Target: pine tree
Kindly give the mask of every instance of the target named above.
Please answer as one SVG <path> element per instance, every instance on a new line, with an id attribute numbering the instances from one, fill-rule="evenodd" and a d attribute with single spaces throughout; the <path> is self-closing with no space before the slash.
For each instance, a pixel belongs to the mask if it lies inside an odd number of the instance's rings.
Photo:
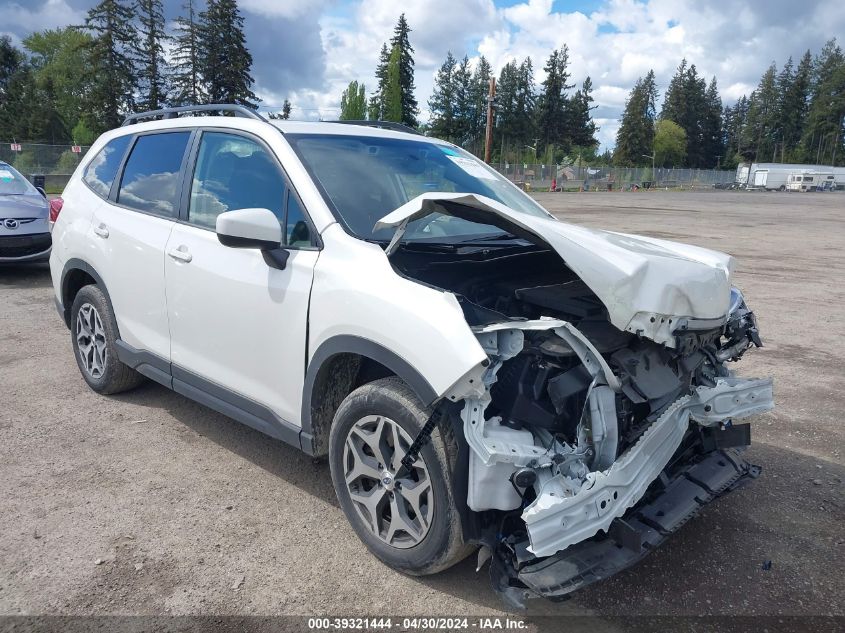
<path id="1" fill-rule="evenodd" d="M 138 104 L 140 109 L 147 110 L 156 110 L 164 106 L 167 101 L 167 66 L 164 56 L 164 43 L 169 39 L 165 33 L 165 23 L 162 4 L 161 0 L 137 0 L 136 10 L 139 16 L 139 26 L 138 31 L 140 39 L 137 45 L 137 64 L 139 69 L 138 80 L 141 97 Z"/>
<path id="2" fill-rule="evenodd" d="M 570 114 L 568 118 L 570 122 L 570 138 L 573 145 L 582 148 L 595 148 L 599 143 L 595 138 L 595 134 L 598 128 L 592 119 L 591 111 L 597 107 L 590 104 L 595 100 L 592 96 L 592 85 L 591 78 L 587 76 L 579 89 L 570 101 Z"/>
<path id="3" fill-rule="evenodd" d="M 562 146 L 567 152 L 572 142 L 573 122 L 570 115 L 573 114 L 569 98 L 566 93 L 574 84 L 566 84 L 570 76 L 568 69 L 568 48 L 565 44 L 560 50 L 554 50 L 548 59 L 544 68 L 546 77 L 542 84 L 543 89 L 539 99 L 538 131 L 543 147 L 551 144 Z"/>
<path id="4" fill-rule="evenodd" d="M 777 68 L 773 62 L 763 76 L 757 88 L 750 96 L 747 120 L 741 140 L 744 154 L 748 155 L 758 162 L 768 161 L 772 160 L 775 148 L 776 132 L 779 126 L 778 121 L 778 105 L 779 99 L 777 85 Z"/>
<path id="5" fill-rule="evenodd" d="M 485 57 L 481 56 L 478 61 L 473 72 L 471 81 L 472 109 L 472 118 L 469 145 L 475 154 L 480 155 L 483 150 L 485 138 L 487 113 L 487 99 L 489 91 L 489 84 L 492 73 L 492 69 Z"/>
<path id="6" fill-rule="evenodd" d="M 250 108 L 256 108 L 258 99 L 251 89 L 253 82 L 251 74 L 252 57 L 246 46 L 243 25 L 244 20 L 237 6 L 236 0 L 208 0 L 207 9 L 200 14 L 200 63 L 202 77 L 207 90 L 209 101 L 213 103 L 231 103 L 243 105 Z"/>
<path id="7" fill-rule="evenodd" d="M 390 39 L 391 53 L 398 49 L 399 69 L 399 78 L 402 116 L 401 122 L 411 127 L 417 127 L 418 123 L 416 116 L 419 112 L 418 105 L 415 95 L 414 72 L 414 50 L 409 41 L 410 28 L 403 12 L 394 30 L 394 36 Z"/>
<path id="8" fill-rule="evenodd" d="M 390 55 L 387 70 L 384 94 L 384 121 L 403 122 L 403 96 L 401 66 L 401 60 L 402 56 L 400 46 L 394 45 Z"/>
<path id="9" fill-rule="evenodd" d="M 473 96 L 472 75 L 468 56 L 464 57 L 456 67 L 453 75 L 454 95 L 455 128 L 453 133 L 456 144 L 465 147 L 470 140 L 472 129 L 473 105 Z"/>
<path id="10" fill-rule="evenodd" d="M 780 110 L 779 114 L 782 133 L 782 141 L 787 161 L 794 160 L 798 157 L 798 147 L 800 143 L 807 117 L 810 93 L 810 85 L 812 69 L 812 55 L 808 49 L 801 59 L 789 82 L 783 81 L 783 77 L 779 77 L 779 89 L 781 93 Z"/>
<path id="11" fill-rule="evenodd" d="M 845 120 L 845 56 L 834 38 L 826 43 L 819 55 L 814 59 L 811 90 L 811 100 L 801 143 L 802 155 L 808 162 L 842 164 L 845 160 L 845 147 L 843 143 L 843 120 Z"/>
<path id="12" fill-rule="evenodd" d="M 95 37 L 89 45 L 90 61 L 87 78 L 91 84 L 88 106 L 100 131 L 120 126 L 122 115 L 134 109 L 134 97 L 137 87 L 137 75 L 133 54 L 136 38 L 132 23 L 134 15 L 131 9 L 121 0 L 103 0 L 88 11 L 84 27 Z"/>
<path id="13" fill-rule="evenodd" d="M 379 61 L 376 68 L 375 74 L 377 82 L 377 86 L 375 91 L 369 100 L 368 109 L 368 118 L 375 121 L 384 119 L 384 97 L 387 78 L 387 72 L 390 56 L 390 50 L 384 43 L 379 54 Z"/>
<path id="14" fill-rule="evenodd" d="M 686 136 L 686 166 L 701 167 L 709 166 L 710 157 L 706 155 L 704 126 L 707 116 L 706 81 L 698 75 L 695 64 L 688 66 L 685 58 L 670 82 L 660 115 L 661 119 L 674 121 L 684 129 Z"/>
<path id="15" fill-rule="evenodd" d="M 656 108 L 657 92 L 654 71 L 650 70 L 646 76 L 638 79 L 627 100 L 620 127 L 616 137 L 616 145 L 613 156 L 614 163 L 621 166 L 637 166 L 650 165 L 652 159 L 645 157 L 651 155 L 653 151 L 654 131 L 656 116 Z"/>
<path id="16" fill-rule="evenodd" d="M 722 102 L 718 91 L 716 77 L 714 76 L 709 83 L 705 96 L 705 104 L 701 124 L 702 138 L 700 167 L 715 168 L 724 157 L 724 134 L 722 124 Z"/>
<path id="17" fill-rule="evenodd" d="M 183 7 L 185 14 L 177 18 L 173 36 L 174 48 L 172 56 L 173 68 L 172 80 L 173 102 L 177 105 L 197 105 L 205 102 L 205 96 L 202 83 L 200 63 L 200 27 L 195 6 L 195 0 L 185 0 Z"/>
<path id="18" fill-rule="evenodd" d="M 522 145 L 521 149 L 525 149 L 526 145 L 532 144 L 536 151 L 536 141 L 534 137 L 536 133 L 536 96 L 532 61 L 529 56 L 518 67 L 516 86 L 515 101 L 515 135 Z"/>
<path id="19" fill-rule="evenodd" d="M 288 120 L 290 117 L 292 108 L 291 103 L 288 99 L 284 99 L 281 118 L 284 120 Z"/>
<path id="20" fill-rule="evenodd" d="M 352 80 L 342 94 L 340 104 L 341 112 L 338 120 L 362 120 L 367 118 L 367 105 L 365 85 Z"/>
<path id="21" fill-rule="evenodd" d="M 431 113 L 430 130 L 433 136 L 447 140 L 454 140 L 456 134 L 455 121 L 456 116 L 455 111 L 456 101 L 454 76 L 457 63 L 450 50 L 445 60 L 436 74 L 432 94 L 428 103 L 429 109 Z"/>

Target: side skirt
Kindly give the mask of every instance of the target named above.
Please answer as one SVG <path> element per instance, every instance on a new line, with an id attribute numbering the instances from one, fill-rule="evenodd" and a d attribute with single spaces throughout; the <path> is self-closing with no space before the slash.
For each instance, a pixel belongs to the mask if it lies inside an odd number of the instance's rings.
<path id="1" fill-rule="evenodd" d="M 117 340 L 118 357 L 120 361 L 147 377 L 203 405 L 274 438 L 296 447 L 310 455 L 314 454 L 313 437 L 297 426 L 281 418 L 265 406 L 244 397 L 144 350 L 138 350 L 121 340 Z"/>

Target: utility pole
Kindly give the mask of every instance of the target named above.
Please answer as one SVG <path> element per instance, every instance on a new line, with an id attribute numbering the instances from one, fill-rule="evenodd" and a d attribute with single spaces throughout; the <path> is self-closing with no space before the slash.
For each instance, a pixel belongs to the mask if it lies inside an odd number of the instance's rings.
<path id="1" fill-rule="evenodd" d="M 489 90 L 487 100 L 487 115 L 485 141 L 485 162 L 489 164 L 491 160 L 493 125 L 493 112 L 495 103 L 496 85 L 495 77 L 491 77 L 489 80 Z"/>

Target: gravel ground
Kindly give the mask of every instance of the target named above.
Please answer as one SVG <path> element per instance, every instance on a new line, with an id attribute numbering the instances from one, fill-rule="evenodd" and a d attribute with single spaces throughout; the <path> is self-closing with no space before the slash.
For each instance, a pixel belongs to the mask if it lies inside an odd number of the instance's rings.
<path id="1" fill-rule="evenodd" d="M 55 311 L 46 267 L 0 268 L 0 614 L 263 614 L 354 614 L 503 615 L 505 610 L 471 559 L 436 577 L 411 578 L 392 571 L 370 556 L 348 525 L 335 499 L 327 466 L 150 382 L 129 394 L 102 398 L 86 387 L 73 360 L 68 333 Z M 750 459 L 764 467 L 761 479 L 710 506 L 640 565 L 581 593 L 565 604 L 532 601 L 527 615 L 786 615 L 843 614 L 845 547 L 843 430 L 845 331 L 845 195 L 724 192 L 537 194 L 539 201 L 563 218 L 581 224 L 678 240 L 726 251 L 739 260 L 735 281 L 759 317 L 765 348 L 749 353 L 740 365 L 742 375 L 775 376 L 777 410 L 755 420 Z"/>

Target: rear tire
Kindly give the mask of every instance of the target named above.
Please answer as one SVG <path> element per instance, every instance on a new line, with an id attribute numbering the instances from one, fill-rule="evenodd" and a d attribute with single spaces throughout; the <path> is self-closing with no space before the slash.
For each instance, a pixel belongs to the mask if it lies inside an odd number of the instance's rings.
<path id="1" fill-rule="evenodd" d="M 87 285 L 80 289 L 74 299 L 71 309 L 71 321 L 70 325 L 72 345 L 78 366 L 83 377 L 91 389 L 102 394 L 115 394 L 134 388 L 144 381 L 144 377 L 120 361 L 117 355 L 117 327 L 115 318 L 109 302 L 102 291 L 95 285 Z"/>
<path id="2" fill-rule="evenodd" d="M 463 543 L 460 517 L 454 500 L 451 477 L 457 456 L 457 446 L 448 421 L 435 428 L 430 441 L 421 451 L 411 471 L 394 478 L 402 456 L 430 417 L 431 411 L 426 409 L 408 386 L 395 376 L 374 381 L 355 390 L 342 402 L 335 415 L 329 438 L 329 458 L 333 483 L 341 506 L 354 530 L 372 553 L 389 566 L 411 575 L 426 575 L 439 572 L 459 562 L 476 548 Z M 398 441 L 401 450 L 394 450 Z"/>

